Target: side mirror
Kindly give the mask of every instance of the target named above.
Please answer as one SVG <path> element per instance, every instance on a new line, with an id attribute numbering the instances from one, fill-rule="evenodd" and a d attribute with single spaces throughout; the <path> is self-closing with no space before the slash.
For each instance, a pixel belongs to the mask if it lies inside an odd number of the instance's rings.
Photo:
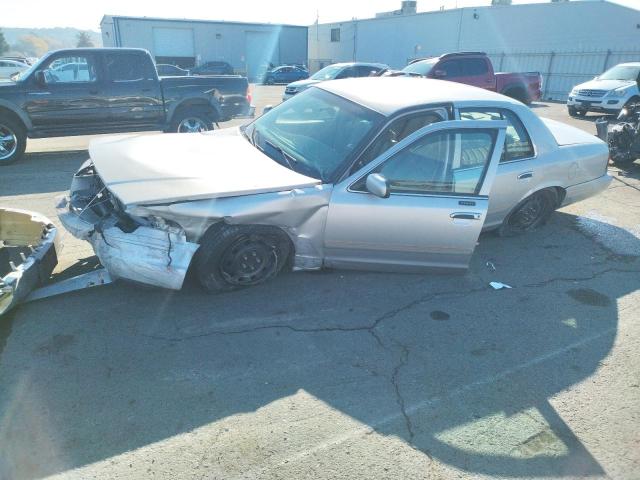
<path id="1" fill-rule="evenodd" d="M 366 188 L 368 192 L 378 197 L 383 198 L 388 198 L 390 194 L 389 184 L 386 178 L 382 174 L 374 173 L 367 176 L 366 181 Z"/>
<path id="2" fill-rule="evenodd" d="M 35 81 L 36 81 L 38 85 L 43 86 L 43 87 L 47 85 L 47 80 L 46 78 L 45 71 L 41 70 L 35 72 Z"/>
<path id="3" fill-rule="evenodd" d="M 433 75 L 437 78 L 441 78 L 446 77 L 447 73 L 443 70 L 438 69 L 436 70 L 435 70 Z"/>

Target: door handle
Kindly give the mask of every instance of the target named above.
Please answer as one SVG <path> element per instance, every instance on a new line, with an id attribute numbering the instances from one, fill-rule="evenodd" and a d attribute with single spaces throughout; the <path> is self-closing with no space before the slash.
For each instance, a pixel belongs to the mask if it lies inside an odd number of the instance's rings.
<path id="1" fill-rule="evenodd" d="M 527 172 L 526 172 L 519 174 L 517 178 L 518 180 L 529 179 L 533 177 L 533 172 L 531 171 Z"/>
<path id="2" fill-rule="evenodd" d="M 450 214 L 450 218 L 454 219 L 475 220 L 480 220 L 481 218 L 481 213 L 473 212 L 455 212 Z"/>

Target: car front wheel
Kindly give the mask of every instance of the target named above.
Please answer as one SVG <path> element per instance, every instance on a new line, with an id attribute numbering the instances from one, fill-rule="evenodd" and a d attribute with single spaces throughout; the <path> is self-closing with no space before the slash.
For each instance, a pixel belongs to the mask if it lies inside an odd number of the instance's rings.
<path id="1" fill-rule="evenodd" d="M 558 205 L 558 195 L 554 189 L 546 189 L 537 192 L 528 197 L 518 204 L 507 216 L 498 230 L 499 236 L 509 237 L 523 234 L 536 229 L 541 226 L 544 225 Z"/>
<path id="2" fill-rule="evenodd" d="M 12 163 L 20 159 L 24 153 L 26 146 L 26 141 L 27 137 L 25 129 L 17 122 L 10 118 L 0 117 L 0 166 Z"/>
<path id="3" fill-rule="evenodd" d="M 215 225 L 206 232 L 200 243 L 200 247 L 194 261 L 195 272 L 200 283 L 208 292 L 230 291 L 238 288 L 256 285 L 266 282 L 277 275 L 288 263 L 292 250 L 292 244 L 286 233 L 279 228 L 266 226 L 225 225 Z"/>

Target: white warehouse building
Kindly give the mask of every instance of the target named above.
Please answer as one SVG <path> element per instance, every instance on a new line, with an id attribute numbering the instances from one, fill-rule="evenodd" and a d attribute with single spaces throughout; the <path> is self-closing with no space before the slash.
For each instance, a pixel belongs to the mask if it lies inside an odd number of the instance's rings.
<path id="1" fill-rule="evenodd" d="M 188 68 L 210 61 L 224 61 L 230 64 L 236 72 L 254 78 L 269 64 L 306 64 L 308 57 L 307 47 L 308 27 L 292 25 L 248 23 L 217 21 L 170 19 L 146 17 L 130 17 L 105 15 L 100 23 L 104 47 L 130 47 L 148 49 L 158 63 L 169 63 Z"/>
<path id="2" fill-rule="evenodd" d="M 416 13 L 416 2 L 403 2 L 400 10 L 380 14 L 375 18 L 324 24 L 316 24 L 309 27 L 309 65 L 312 72 L 331 63 L 349 61 L 371 61 L 385 63 L 394 68 L 401 68 L 413 59 L 460 51 L 483 51 L 489 54 L 497 71 L 540 71 L 543 75 L 543 95 L 545 99 L 564 100 L 573 86 L 589 79 L 618 63 L 625 61 L 640 61 L 640 11 L 603 0 L 576 0 L 522 5 L 499 5 Z"/>

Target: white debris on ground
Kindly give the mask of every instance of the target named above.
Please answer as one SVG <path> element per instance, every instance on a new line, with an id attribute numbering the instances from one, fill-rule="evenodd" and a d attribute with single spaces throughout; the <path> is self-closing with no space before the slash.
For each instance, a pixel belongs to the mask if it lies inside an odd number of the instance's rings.
<path id="1" fill-rule="evenodd" d="M 576 221 L 579 229 L 599 243 L 616 254 L 623 255 L 640 256 L 640 224 L 629 226 L 621 226 L 617 218 L 609 217 L 604 216 L 594 211 L 589 211 L 584 215 L 578 216 Z"/>

